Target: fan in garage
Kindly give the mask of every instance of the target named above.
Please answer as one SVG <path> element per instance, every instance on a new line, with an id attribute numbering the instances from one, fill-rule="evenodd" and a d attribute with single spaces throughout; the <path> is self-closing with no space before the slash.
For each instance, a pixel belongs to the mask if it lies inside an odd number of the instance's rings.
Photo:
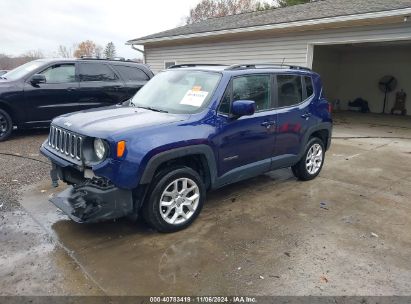
<path id="1" fill-rule="evenodd" d="M 390 75 L 385 75 L 387 76 L 382 77 L 379 82 L 378 85 L 380 90 L 385 94 L 384 96 L 383 109 L 382 113 L 385 113 L 385 110 L 388 92 L 389 93 L 396 89 L 397 83 L 397 79 L 394 77 Z"/>

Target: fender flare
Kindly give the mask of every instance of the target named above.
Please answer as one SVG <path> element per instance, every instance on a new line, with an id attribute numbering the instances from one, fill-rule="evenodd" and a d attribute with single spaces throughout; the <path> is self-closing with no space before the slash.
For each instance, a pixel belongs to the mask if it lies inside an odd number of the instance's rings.
<path id="1" fill-rule="evenodd" d="M 324 142 L 325 148 L 327 151 L 330 145 L 332 133 L 332 123 L 330 122 L 324 122 L 313 126 L 306 131 L 303 139 L 303 143 L 302 147 L 303 147 L 298 155 L 298 159 L 300 159 L 304 153 L 306 148 L 307 142 L 308 144 L 309 139 L 314 132 L 324 130 L 328 131 L 329 135 L 328 140 L 325 144 Z"/>
<path id="2" fill-rule="evenodd" d="M 151 181 L 158 167 L 163 163 L 169 160 L 177 158 L 182 157 L 193 155 L 202 155 L 206 158 L 208 165 L 210 175 L 211 185 L 213 185 L 216 179 L 217 174 L 217 170 L 216 161 L 212 148 L 210 146 L 203 144 L 199 144 L 201 145 L 187 146 L 173 149 L 162 152 L 159 153 L 150 158 L 145 168 L 140 180 L 140 184 L 149 184 Z"/>

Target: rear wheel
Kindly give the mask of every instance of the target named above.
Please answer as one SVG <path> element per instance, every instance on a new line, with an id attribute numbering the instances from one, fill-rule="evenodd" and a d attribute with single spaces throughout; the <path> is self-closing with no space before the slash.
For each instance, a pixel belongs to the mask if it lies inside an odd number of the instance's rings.
<path id="1" fill-rule="evenodd" d="M 12 120 L 9 114 L 5 111 L 1 109 L 0 110 L 0 142 L 3 141 L 4 141 L 10 136 L 12 132 L 13 126 Z"/>
<path id="2" fill-rule="evenodd" d="M 198 173 L 192 169 L 187 167 L 176 167 L 160 172 L 154 179 L 147 199 L 143 207 L 143 214 L 144 218 L 149 225 L 160 232 L 172 232 L 184 229 L 194 221 L 201 211 L 206 195 L 205 185 Z"/>
<path id="3" fill-rule="evenodd" d="M 298 163 L 292 167 L 293 174 L 299 179 L 305 181 L 313 179 L 319 174 L 322 168 L 324 161 L 325 151 L 323 142 L 318 138 L 311 138 L 308 143 L 306 150 L 302 157 Z"/>

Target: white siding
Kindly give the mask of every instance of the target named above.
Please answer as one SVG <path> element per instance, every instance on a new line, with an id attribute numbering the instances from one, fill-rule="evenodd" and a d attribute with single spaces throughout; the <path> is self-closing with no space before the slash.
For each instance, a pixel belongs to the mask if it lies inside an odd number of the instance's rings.
<path id="1" fill-rule="evenodd" d="M 146 57 L 146 61 L 155 73 L 163 69 L 165 61 L 175 61 L 179 64 L 186 63 L 213 63 L 230 64 L 248 62 L 269 62 L 280 63 L 284 60 L 284 64 L 292 64 L 304 66 L 311 66 L 312 56 L 310 52 L 312 44 L 330 44 L 334 43 L 372 41 L 411 39 L 411 27 L 410 23 L 402 23 L 380 26 L 366 26 L 351 28 L 346 28 L 301 32 L 280 35 L 268 34 L 266 38 L 252 39 L 246 39 L 224 42 L 223 37 L 219 37 L 215 42 L 210 42 L 198 44 L 190 44 L 188 40 L 184 45 L 174 46 L 162 46 L 148 45 L 145 47 Z"/>

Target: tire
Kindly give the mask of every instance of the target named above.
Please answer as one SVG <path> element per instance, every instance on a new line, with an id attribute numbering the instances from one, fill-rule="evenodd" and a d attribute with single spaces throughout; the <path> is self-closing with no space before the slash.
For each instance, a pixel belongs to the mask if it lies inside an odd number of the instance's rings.
<path id="1" fill-rule="evenodd" d="M 294 175 L 296 177 L 300 180 L 305 181 L 311 180 L 318 176 L 321 171 L 324 161 L 325 157 L 325 153 L 324 144 L 319 138 L 311 138 L 308 142 L 304 153 L 302 157 L 298 163 L 291 167 Z"/>
<path id="2" fill-rule="evenodd" d="M 143 206 L 143 216 L 146 222 L 153 228 L 160 232 L 173 232 L 181 230 L 189 226 L 197 217 L 201 211 L 206 197 L 206 189 L 204 183 L 198 173 L 190 168 L 181 166 L 164 170 L 155 176 L 151 184 L 147 198 Z M 184 192 L 184 187 L 193 190 Z"/>
<path id="3" fill-rule="evenodd" d="M 1 109 L 0 110 L 0 142 L 7 140 L 11 134 L 13 129 L 13 125 L 12 120 L 9 114 L 5 111 Z"/>

